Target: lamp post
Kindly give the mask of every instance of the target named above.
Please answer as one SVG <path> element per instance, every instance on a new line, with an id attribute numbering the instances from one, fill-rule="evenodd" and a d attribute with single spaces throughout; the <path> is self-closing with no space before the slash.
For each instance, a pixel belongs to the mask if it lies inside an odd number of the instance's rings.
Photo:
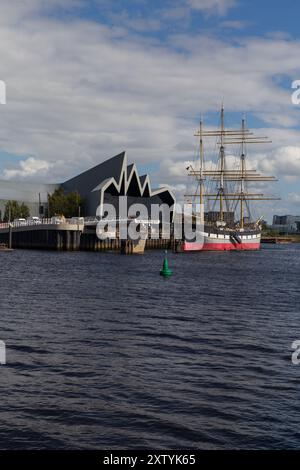
<path id="1" fill-rule="evenodd" d="M 12 247 L 12 231 L 11 214 L 11 203 L 9 200 L 9 212 L 8 216 L 9 228 L 9 241 L 8 246 L 10 250 Z"/>

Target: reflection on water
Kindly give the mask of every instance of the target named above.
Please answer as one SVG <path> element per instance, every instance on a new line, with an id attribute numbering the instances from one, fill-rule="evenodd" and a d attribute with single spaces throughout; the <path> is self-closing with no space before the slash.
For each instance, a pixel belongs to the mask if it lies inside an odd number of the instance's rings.
<path id="1" fill-rule="evenodd" d="M 0 367 L 1 406 L 0 419 L 0 448 L 83 448 L 120 448 L 124 449 L 153 448 L 300 448 L 300 404 L 297 399 L 300 380 L 300 367 L 291 363 L 291 343 L 300 337 L 300 298 L 299 287 L 300 265 L 300 245 L 268 247 L 257 253 L 197 253 L 168 256 L 174 275 L 169 280 L 159 276 L 164 252 L 146 252 L 144 256 L 122 256 L 114 254 L 19 251 L 1 254 L 0 302 L 1 306 L 0 339 L 6 342 L 7 365 Z"/>

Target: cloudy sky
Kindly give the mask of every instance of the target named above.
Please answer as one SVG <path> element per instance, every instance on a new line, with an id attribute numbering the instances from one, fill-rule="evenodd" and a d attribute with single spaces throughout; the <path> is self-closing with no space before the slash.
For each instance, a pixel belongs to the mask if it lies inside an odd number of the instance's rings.
<path id="1" fill-rule="evenodd" d="M 0 178 L 56 182 L 61 181 L 123 150 L 127 151 L 128 159 L 136 161 L 141 172 L 149 171 L 155 184 L 168 183 L 181 198 L 187 181 L 185 174 L 186 162 L 193 160 L 195 144 L 193 135 L 202 114 L 208 127 L 218 123 L 218 109 L 224 100 L 227 126 L 237 126 L 245 112 L 249 126 L 272 139 L 272 144 L 249 149 L 249 162 L 281 180 L 270 190 L 282 196 L 282 201 L 269 203 L 262 214 L 268 217 L 273 213 L 300 213 L 300 105 L 291 104 L 291 82 L 300 78 L 300 36 L 299 29 L 300 5 L 294 1 L 246 0 L 0 0 L 0 79 L 7 83 L 7 105 L 0 105 Z"/>

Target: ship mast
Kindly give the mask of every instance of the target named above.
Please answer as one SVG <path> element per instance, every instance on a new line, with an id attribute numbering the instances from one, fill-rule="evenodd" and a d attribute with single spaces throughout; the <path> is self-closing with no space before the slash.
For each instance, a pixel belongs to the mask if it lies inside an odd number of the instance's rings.
<path id="1" fill-rule="evenodd" d="M 241 161 L 241 186 L 240 191 L 241 189 L 240 210 L 240 228 L 244 229 L 244 201 L 245 181 L 245 120 L 243 117 L 242 122 L 242 140 Z"/>
<path id="2" fill-rule="evenodd" d="M 224 212 L 224 201 L 235 201 L 240 204 L 240 228 L 244 229 L 244 208 L 248 201 L 277 200 L 279 199 L 271 196 L 265 196 L 260 193 L 251 193 L 247 191 L 245 186 L 246 182 L 269 182 L 276 181 L 276 177 L 260 175 L 256 170 L 246 169 L 246 144 L 260 144 L 272 142 L 266 137 L 257 137 L 246 128 L 245 117 L 242 121 L 242 128 L 234 130 L 226 130 L 224 120 L 224 107 L 222 104 L 221 113 L 221 125 L 219 130 L 203 130 L 203 122 L 201 118 L 199 131 L 195 133 L 195 136 L 200 138 L 200 167 L 199 171 L 195 170 L 191 165 L 187 168 L 189 175 L 194 177 L 199 182 L 200 190 L 200 204 L 204 204 L 204 200 L 219 202 L 219 213 L 220 223 L 225 221 Z M 213 170 L 208 170 L 204 168 L 204 152 L 203 137 L 218 137 L 220 149 L 219 152 L 219 165 L 217 169 Z M 230 145 L 237 144 L 241 145 L 240 169 L 226 169 L 225 160 L 225 145 Z M 204 185 L 206 178 L 219 183 L 216 194 L 210 193 L 206 193 Z M 225 181 L 235 183 L 240 182 L 239 190 L 236 192 L 225 192 Z M 185 196 L 194 198 L 198 194 L 186 194 Z"/>
<path id="3" fill-rule="evenodd" d="M 203 135 L 203 123 L 202 118 L 201 116 L 200 123 L 199 135 L 200 139 L 200 171 L 199 175 L 200 191 L 200 216 L 201 222 L 205 221 L 201 219 L 205 218 L 204 217 L 204 211 L 202 210 L 204 202 L 204 183 L 205 179 L 203 175 L 204 167 L 204 156 Z"/>
<path id="4" fill-rule="evenodd" d="M 219 204 L 220 210 L 219 208 L 220 216 L 220 221 L 223 222 L 224 218 L 223 202 L 224 198 L 224 181 L 225 163 L 225 159 L 224 138 L 225 134 L 224 123 L 224 107 L 222 103 L 221 114 L 221 121 L 220 150 L 220 176 L 219 197 Z"/>

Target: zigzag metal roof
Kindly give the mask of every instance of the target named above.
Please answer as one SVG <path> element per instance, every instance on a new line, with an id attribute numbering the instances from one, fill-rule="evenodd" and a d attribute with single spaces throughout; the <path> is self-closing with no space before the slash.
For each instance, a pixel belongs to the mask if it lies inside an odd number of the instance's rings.
<path id="1" fill-rule="evenodd" d="M 152 190 L 149 176 L 145 175 L 139 176 L 135 163 L 131 164 L 127 166 L 127 157 L 125 151 L 86 171 L 75 177 L 65 182 L 62 186 L 67 190 L 75 185 L 84 186 L 85 193 L 93 191 L 100 191 L 104 192 L 109 186 L 113 185 L 118 192 L 121 193 L 122 183 L 124 182 L 124 195 L 127 195 L 128 190 L 133 179 L 136 178 L 141 198 L 147 190 L 147 196 L 150 197 L 161 194 L 165 192 L 169 193 L 175 203 L 175 198 L 171 190 L 165 187 Z"/>

